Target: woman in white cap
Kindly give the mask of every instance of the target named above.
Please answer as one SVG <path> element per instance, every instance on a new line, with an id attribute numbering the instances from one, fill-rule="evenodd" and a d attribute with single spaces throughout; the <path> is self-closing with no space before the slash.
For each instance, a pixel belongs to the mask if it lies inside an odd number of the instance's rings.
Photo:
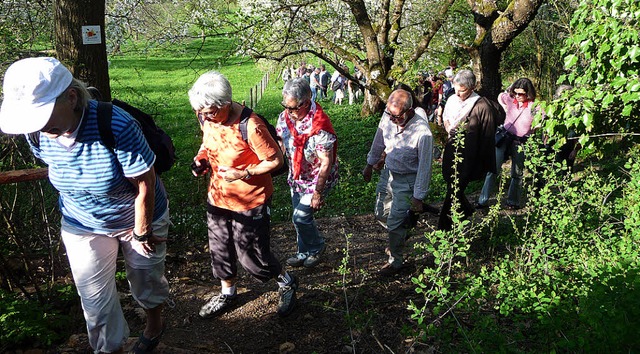
<path id="1" fill-rule="evenodd" d="M 3 85 L 4 97 L 0 111 L 0 129 L 7 134 L 29 134 L 29 141 L 34 155 L 48 164 L 50 181 L 59 193 L 59 204 L 62 214 L 61 231 L 76 286 L 81 299 L 87 326 L 90 345 L 96 352 L 121 353 L 130 333 L 120 304 L 115 282 L 116 260 L 120 245 L 125 259 L 127 276 L 133 297 L 147 312 L 146 327 L 132 350 L 136 353 L 151 352 L 158 344 L 166 326 L 160 313 L 169 293 L 168 282 L 164 275 L 164 264 L 169 223 L 168 203 L 165 190 L 153 167 L 155 157 L 134 119 L 118 107 L 113 106 L 111 126 L 116 145 L 112 150 L 102 142 L 98 127 L 98 101 L 91 100 L 84 84 L 73 78 L 71 72 L 54 58 L 29 58 L 15 62 L 6 71 Z"/>

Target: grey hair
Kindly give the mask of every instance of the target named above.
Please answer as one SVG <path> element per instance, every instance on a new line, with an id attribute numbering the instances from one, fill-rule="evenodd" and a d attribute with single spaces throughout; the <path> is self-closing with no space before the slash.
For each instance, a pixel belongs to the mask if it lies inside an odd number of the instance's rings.
<path id="1" fill-rule="evenodd" d="M 564 91 L 567 91 L 573 89 L 573 86 L 569 85 L 560 85 L 556 90 L 553 96 L 553 99 L 559 99 L 562 95 Z"/>
<path id="2" fill-rule="evenodd" d="M 471 70 L 460 70 L 455 76 L 453 80 L 453 82 L 468 89 L 475 89 L 476 85 L 476 78 L 474 74 Z"/>
<path id="3" fill-rule="evenodd" d="M 87 107 L 91 96 L 87 88 L 85 83 L 75 78 L 72 78 L 72 82 L 66 90 L 56 98 L 56 103 L 60 102 L 64 102 L 68 100 L 69 96 L 68 96 L 70 88 L 76 90 L 78 100 L 73 110 L 77 112 L 81 111 Z"/>
<path id="4" fill-rule="evenodd" d="M 210 71 L 201 75 L 196 81 L 188 92 L 189 99 L 192 107 L 195 110 L 200 110 L 204 108 L 214 106 L 218 108 L 222 107 L 228 104 L 232 103 L 232 89 L 230 84 L 226 77 L 217 71 Z"/>
<path id="5" fill-rule="evenodd" d="M 292 80 L 287 81 L 284 86 L 282 92 L 283 97 L 289 97 L 294 99 L 298 104 L 303 103 L 311 99 L 311 91 L 309 83 L 303 78 L 297 78 Z"/>

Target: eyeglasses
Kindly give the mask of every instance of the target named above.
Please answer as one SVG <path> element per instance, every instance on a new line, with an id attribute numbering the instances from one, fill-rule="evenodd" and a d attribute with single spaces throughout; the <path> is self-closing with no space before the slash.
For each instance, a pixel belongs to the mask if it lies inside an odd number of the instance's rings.
<path id="1" fill-rule="evenodd" d="M 209 106 L 210 111 L 206 112 L 202 112 L 201 110 L 195 110 L 195 113 L 201 123 L 203 123 L 205 120 L 210 121 L 217 117 L 217 116 L 220 112 L 224 106 L 222 107 L 211 106 L 210 108 Z"/>
<path id="2" fill-rule="evenodd" d="M 405 113 L 410 109 L 407 109 L 403 111 L 398 115 L 394 115 L 392 114 L 387 110 L 385 110 L 384 113 L 388 115 L 392 121 L 398 121 L 405 118 L 404 117 Z"/>
<path id="3" fill-rule="evenodd" d="M 525 96 L 528 94 L 525 92 L 515 92 L 513 93 L 517 96 Z"/>
<path id="4" fill-rule="evenodd" d="M 285 109 L 290 112 L 296 112 L 300 110 L 307 102 L 306 101 L 301 103 L 294 107 L 290 107 L 285 104 L 286 103 L 281 102 L 281 106 Z"/>

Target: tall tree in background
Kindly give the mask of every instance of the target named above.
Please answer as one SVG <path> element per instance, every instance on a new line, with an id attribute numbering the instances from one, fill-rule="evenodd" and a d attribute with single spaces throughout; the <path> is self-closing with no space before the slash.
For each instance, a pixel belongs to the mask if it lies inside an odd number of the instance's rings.
<path id="1" fill-rule="evenodd" d="M 86 1 L 72 0 L 60 0 L 55 2 L 54 18 L 55 26 L 55 48 L 58 59 L 68 65 L 75 77 L 97 88 L 102 92 L 104 99 L 111 100 L 109 77 L 104 28 L 105 22 L 105 0 L 90 0 Z M 100 26 L 102 39 L 99 44 L 83 44 L 82 26 L 92 26 L 95 25 Z"/>
<path id="2" fill-rule="evenodd" d="M 481 95 L 496 99 L 502 88 L 502 81 L 500 71 L 501 56 L 515 37 L 521 33 L 535 17 L 538 10 L 545 0 L 514 0 L 506 2 L 500 2 L 488 0 L 479 1 L 467 0 L 473 14 L 476 30 L 476 36 L 472 46 L 468 47 L 479 84 L 479 91 Z M 503 7 L 499 7 L 499 3 L 503 3 Z"/>

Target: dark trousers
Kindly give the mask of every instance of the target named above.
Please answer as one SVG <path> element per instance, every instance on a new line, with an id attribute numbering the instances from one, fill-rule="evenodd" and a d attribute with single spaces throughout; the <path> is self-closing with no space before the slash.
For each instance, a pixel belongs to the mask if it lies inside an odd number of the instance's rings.
<path id="1" fill-rule="evenodd" d="M 457 191 L 454 196 L 454 185 L 455 181 L 452 182 L 447 182 L 447 190 L 440 214 L 438 226 L 438 229 L 443 230 L 451 230 L 453 226 L 452 219 L 452 212 L 453 198 L 455 197 L 458 201 L 460 209 L 458 210 L 466 217 L 470 217 L 473 213 L 475 208 L 474 208 L 465 195 L 465 190 L 470 181 L 458 181 L 459 185 Z"/>
<path id="2" fill-rule="evenodd" d="M 214 277 L 224 280 L 228 280 L 237 276 L 237 261 L 241 264 L 245 270 L 260 281 L 265 282 L 278 276 L 282 269 L 281 265 L 270 249 L 270 225 L 269 202 L 248 211 L 237 212 L 213 206 L 208 203 L 207 210 L 208 234 L 212 268 Z"/>

